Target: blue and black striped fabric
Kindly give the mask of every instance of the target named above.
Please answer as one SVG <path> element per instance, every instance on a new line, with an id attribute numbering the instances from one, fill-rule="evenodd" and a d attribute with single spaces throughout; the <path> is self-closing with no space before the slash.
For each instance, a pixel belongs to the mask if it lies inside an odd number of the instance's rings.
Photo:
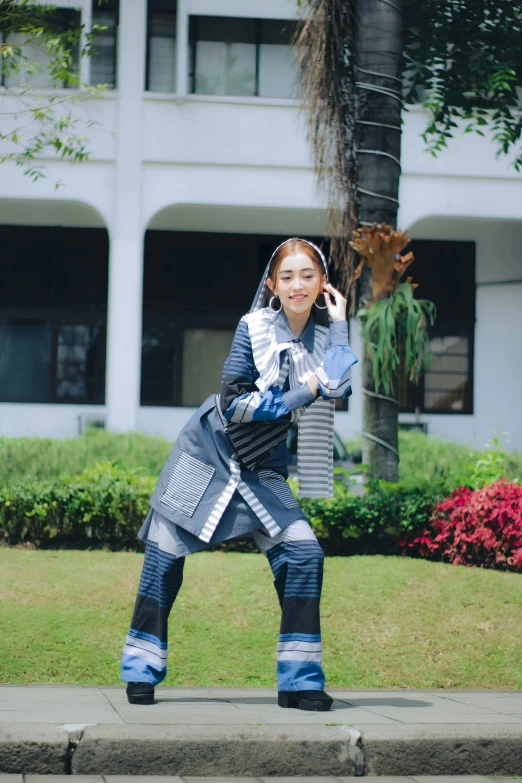
<path id="1" fill-rule="evenodd" d="M 274 577 L 274 582 L 282 611 L 281 627 L 277 645 L 277 674 L 279 690 L 323 690 L 324 676 L 321 664 L 322 652 L 320 629 L 319 606 L 323 575 L 323 553 L 316 539 L 275 544 L 267 553 Z M 183 581 L 184 556 L 177 558 L 158 549 L 158 545 L 148 541 L 133 617 L 123 651 L 121 670 L 121 679 L 125 682 L 147 682 L 155 686 L 163 681 L 167 672 L 168 638 L 168 617 Z"/>
<path id="2" fill-rule="evenodd" d="M 322 588 L 324 555 L 317 540 L 306 540 L 279 544 L 268 550 L 267 555 L 274 577 L 274 583 L 282 610 L 282 616 L 277 648 L 277 675 L 279 691 L 306 690 L 324 690 L 324 675 L 322 667 L 322 647 L 320 625 L 320 599 Z"/>
<path id="3" fill-rule="evenodd" d="M 168 619 L 172 607 L 183 581 L 184 557 L 177 558 L 159 549 L 157 544 L 149 541 L 146 546 L 145 556 L 131 626 L 125 642 L 121 665 L 121 679 L 125 682 L 146 682 L 155 685 L 163 681 L 167 673 Z"/>

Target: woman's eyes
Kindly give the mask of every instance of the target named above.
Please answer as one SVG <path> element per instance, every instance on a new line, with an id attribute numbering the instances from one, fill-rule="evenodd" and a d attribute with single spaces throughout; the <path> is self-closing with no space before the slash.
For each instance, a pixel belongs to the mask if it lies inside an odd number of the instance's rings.
<path id="1" fill-rule="evenodd" d="M 292 279 L 290 276 L 283 276 L 282 275 L 281 280 L 286 281 L 288 281 Z M 310 274 L 306 274 L 308 275 L 303 275 L 304 279 L 312 279 L 314 275 Z"/>

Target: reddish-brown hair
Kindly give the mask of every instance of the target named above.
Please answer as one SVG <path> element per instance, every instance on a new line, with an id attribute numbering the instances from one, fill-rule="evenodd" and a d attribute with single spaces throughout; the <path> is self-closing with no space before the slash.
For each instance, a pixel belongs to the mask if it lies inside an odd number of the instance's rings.
<path id="1" fill-rule="evenodd" d="M 321 276 L 325 274 L 324 266 L 321 257 L 315 248 L 307 242 L 299 239 L 290 239 L 281 245 L 277 250 L 271 260 L 267 276 L 271 281 L 275 282 L 276 277 L 280 267 L 285 258 L 292 256 L 300 252 L 304 254 L 313 262 Z"/>

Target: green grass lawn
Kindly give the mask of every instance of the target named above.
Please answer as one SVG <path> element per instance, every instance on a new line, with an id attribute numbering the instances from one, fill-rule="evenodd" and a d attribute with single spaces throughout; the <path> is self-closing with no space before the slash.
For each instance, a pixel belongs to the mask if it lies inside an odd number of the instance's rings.
<path id="1" fill-rule="evenodd" d="M 328 687 L 403 687 L 522 688 L 522 575 L 462 567 L 398 557 L 357 556 L 348 558 L 327 557 L 322 608 L 325 665 Z M 40 551 L 0 548 L 0 683 L 119 684 L 119 656 L 129 623 L 143 558 L 141 554 L 73 551 Z M 165 684 L 180 685 L 274 686 L 274 647 L 278 630 L 279 610 L 268 564 L 263 555 L 208 552 L 186 558 L 185 581 L 170 619 L 170 670 Z"/>

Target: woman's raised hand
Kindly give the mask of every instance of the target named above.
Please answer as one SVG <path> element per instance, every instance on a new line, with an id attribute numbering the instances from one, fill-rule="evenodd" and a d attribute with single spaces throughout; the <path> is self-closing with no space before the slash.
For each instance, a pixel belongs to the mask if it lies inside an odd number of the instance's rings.
<path id="1" fill-rule="evenodd" d="M 330 317 L 334 322 L 337 321 L 346 320 L 346 310 L 347 304 L 346 300 L 338 290 L 333 287 L 330 283 L 323 282 L 323 290 L 325 302 Z"/>

